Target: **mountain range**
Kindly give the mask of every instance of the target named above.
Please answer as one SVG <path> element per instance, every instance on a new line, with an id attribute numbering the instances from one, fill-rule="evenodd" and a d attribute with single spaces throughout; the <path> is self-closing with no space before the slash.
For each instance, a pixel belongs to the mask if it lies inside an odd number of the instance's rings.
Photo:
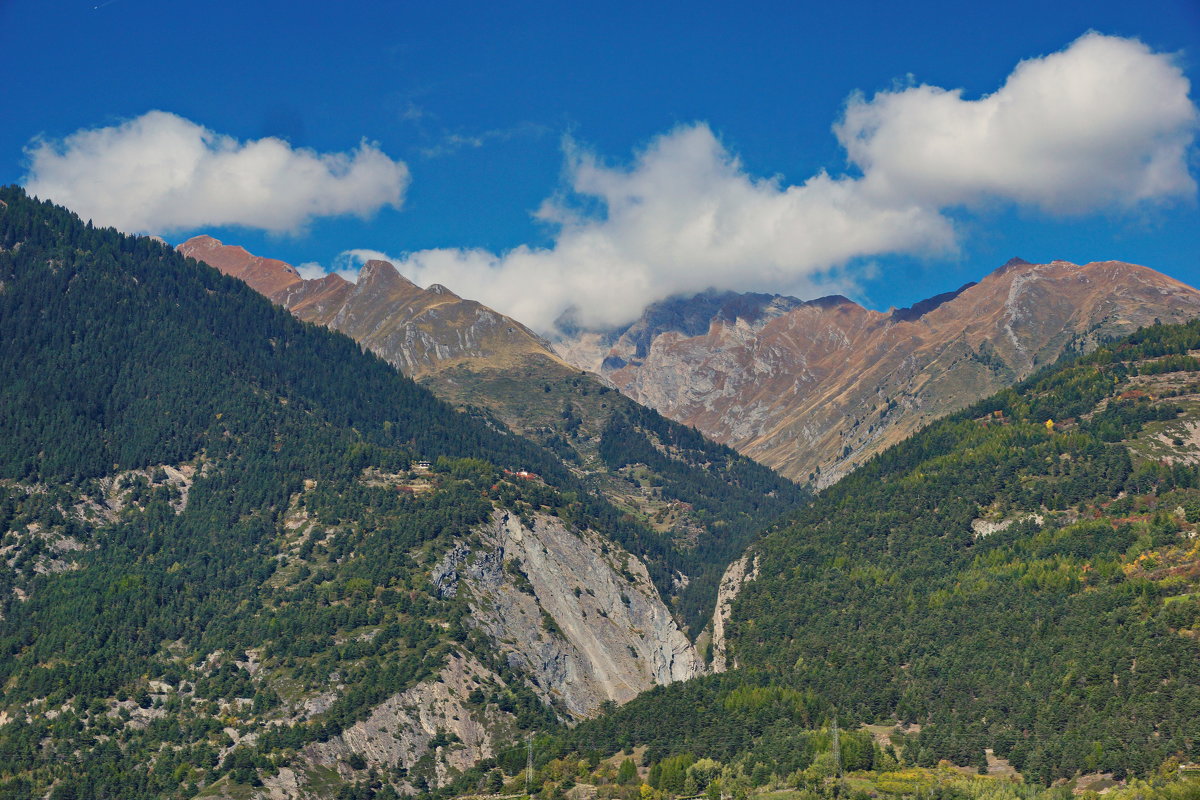
<path id="1" fill-rule="evenodd" d="M 652 528 L 612 506 L 546 450 L 485 420 L 456 411 L 345 336 L 302 323 L 243 284 L 153 241 L 86 226 L 70 213 L 7 188 L 0 195 L 0 363 L 7 378 L 0 390 L 0 650 L 0 782 L 9 796 L 34 796 L 62 784 L 62 797 L 192 797 L 199 787 L 252 775 L 283 753 L 291 754 L 260 777 L 285 795 L 323 782 L 347 786 L 366 776 L 353 752 L 403 790 L 444 783 L 524 731 L 595 713 L 605 703 L 626 701 L 646 687 L 704 672 L 704 662 L 673 617 L 646 564 L 664 572 L 669 546 Z"/>
<path id="2" fill-rule="evenodd" d="M 577 331 L 555 345 L 565 360 L 603 376 L 626 395 L 793 478 L 824 487 L 932 421 L 1014 383 L 1069 352 L 1087 352 L 1105 339 L 1124 335 L 1156 321 L 1182 322 L 1200 313 L 1200 292 L 1148 268 L 1114 261 L 1077 265 L 1062 261 L 1036 265 L 1015 258 L 978 281 L 903 309 L 875 312 L 838 295 L 805 302 L 785 296 L 713 292 L 655 303 L 627 328 L 602 333 Z"/>
<path id="3" fill-rule="evenodd" d="M 0 400 L 0 646 L 9 656 L 0 662 L 0 786 L 13 797 L 62 785 L 62 796 L 191 797 L 202 787 L 260 782 L 286 797 L 367 782 L 367 770 L 387 770 L 389 786 L 408 793 L 446 785 L 523 733 L 581 719 L 661 683 L 706 672 L 706 660 L 679 623 L 711 606 L 722 571 L 763 523 L 802 502 L 803 492 L 763 467 L 594 383 L 535 384 L 531 395 L 555 401 L 557 451 L 515 434 L 487 413 L 457 411 L 342 334 L 300 321 L 244 284 L 151 239 L 88 226 L 66 211 L 9 187 L 0 196 Z M 593 438 L 578 409 L 607 411 Z M 65 769 L 76 753 L 84 766 Z"/>
<path id="4" fill-rule="evenodd" d="M 180 250 L 241 279 L 301 317 L 347 333 L 447 399 L 488 405 L 516 429 L 530 429 L 519 401 L 501 403 L 498 385 L 512 376 L 563 378 L 575 370 L 598 376 L 630 398 L 737 450 L 791 479 L 823 488 L 930 422 L 1016 382 L 1067 353 L 1081 352 L 1155 322 L 1181 322 L 1200 312 L 1200 291 L 1148 268 L 1116 261 L 1077 265 L 1063 261 L 1035 264 L 1014 258 L 980 280 L 901 309 L 875 312 L 838 295 L 805 302 L 788 296 L 715 291 L 653 303 L 630 325 L 605 332 L 570 329 L 548 341 L 507 317 L 436 285 L 422 291 L 384 262 L 366 263 L 356 286 L 335 275 L 305 282 L 290 265 L 256 257 L 206 236 L 180 244 Z"/>

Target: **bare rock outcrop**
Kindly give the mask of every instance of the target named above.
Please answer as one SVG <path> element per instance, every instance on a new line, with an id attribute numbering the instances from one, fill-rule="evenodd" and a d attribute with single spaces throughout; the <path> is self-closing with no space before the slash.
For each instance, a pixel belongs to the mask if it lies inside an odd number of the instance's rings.
<path id="1" fill-rule="evenodd" d="M 490 637 L 500 657 L 522 674 L 536 693 L 569 721 L 594 715 L 607 700 L 622 704 L 652 686 L 690 678 L 705 671 L 701 658 L 673 619 L 640 561 L 592 531 L 577 531 L 555 517 L 541 514 L 525 519 L 498 509 L 489 523 L 458 541 L 431 567 L 432 588 L 445 597 L 464 595 L 470 604 L 476 626 Z M 506 685 L 503 678 L 468 652 L 453 653 L 439 674 L 385 700 L 366 717 L 324 742 L 311 743 L 301 752 L 306 768 L 279 774 L 267 788 L 275 797 L 303 797 L 307 774 L 312 768 L 333 769 L 349 781 L 364 777 L 353 765 L 359 757 L 367 767 L 409 770 L 409 791 L 420 776 L 439 786 L 453 774 L 495 754 L 496 745 L 517 735 L 514 718 L 495 706 L 470 701 L 471 692 Z"/>
<path id="2" fill-rule="evenodd" d="M 467 591 L 478 623 L 510 662 L 528 674 L 537 693 L 571 719 L 593 715 L 604 701 L 625 702 L 648 688 L 696 676 L 704 670 L 702 659 L 675 622 L 640 561 L 593 532 L 573 530 L 553 516 L 537 515 L 528 526 L 513 514 L 497 511 L 475 550 L 461 543 L 440 563 L 433 576 L 442 593 Z"/>
<path id="3" fill-rule="evenodd" d="M 501 679 L 469 655 L 454 654 L 435 679 L 424 681 L 403 692 L 392 696 L 374 709 L 367 718 L 354 724 L 326 742 L 311 743 L 303 749 L 304 759 L 310 764 L 335 769 L 347 779 L 361 778 L 349 764 L 350 756 L 357 753 L 368 765 L 411 770 L 432 750 L 434 776 L 439 784 L 446 779 L 450 770 L 464 770 L 480 760 L 492 756 L 498 738 L 513 735 L 512 718 L 495 709 L 471 705 L 468 701 L 470 691 L 488 684 L 504 684 Z"/>
<path id="4" fill-rule="evenodd" d="M 712 622 L 712 654 L 711 669 L 713 673 L 725 672 L 729 667 L 726 627 L 731 617 L 733 602 L 744 585 L 757 577 L 759 570 L 757 558 L 747 553 L 729 565 L 721 579 Z"/>

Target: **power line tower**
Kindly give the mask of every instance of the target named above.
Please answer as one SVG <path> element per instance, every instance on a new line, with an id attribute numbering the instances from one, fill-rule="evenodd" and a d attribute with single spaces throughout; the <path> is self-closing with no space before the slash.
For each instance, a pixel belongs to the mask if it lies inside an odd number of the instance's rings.
<path id="1" fill-rule="evenodd" d="M 527 734 L 527 758 L 526 781 L 526 794 L 531 795 L 531 789 L 533 769 L 533 737 L 532 732 Z"/>
<path id="2" fill-rule="evenodd" d="M 842 778 L 842 763 L 840 753 L 840 747 L 838 723 L 836 710 L 834 708 L 832 726 L 832 751 L 835 763 L 835 774 L 839 782 Z"/>

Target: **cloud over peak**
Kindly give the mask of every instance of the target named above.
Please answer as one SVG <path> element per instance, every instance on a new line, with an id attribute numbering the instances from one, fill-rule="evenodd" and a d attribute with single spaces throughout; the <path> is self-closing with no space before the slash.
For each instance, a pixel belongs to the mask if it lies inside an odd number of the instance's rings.
<path id="1" fill-rule="evenodd" d="M 60 141 L 37 139 L 25 150 L 31 164 L 24 183 L 31 193 L 64 204 L 86 219 L 132 232 L 163 232 L 222 225 L 246 226 L 281 233 L 299 230 L 316 217 L 349 214 L 366 216 L 385 206 L 400 207 L 409 181 L 408 168 L 366 141 L 348 153 L 317 153 L 272 137 L 242 142 L 165 111 L 153 111 L 115 126 L 77 131 Z"/>
<path id="2" fill-rule="evenodd" d="M 349 264 L 384 257 L 418 284 L 442 283 L 539 329 L 550 330 L 560 313 L 574 307 L 575 319 L 587 326 L 613 326 L 635 317 L 648 302 L 674 294 L 700 292 L 712 286 L 779 290 L 808 295 L 848 290 L 850 283 L 837 269 L 852 258 L 885 253 L 942 251 L 955 246 L 950 223 L 930 210 L 903 204 L 879 205 L 858 191 L 856 181 L 820 174 L 801 185 L 781 186 L 777 180 L 752 178 L 705 124 L 681 126 L 652 140 L 629 167 L 605 167 L 594 155 L 567 142 L 566 190 L 543 204 L 537 216 L 559 228 L 550 248 L 519 247 L 501 255 L 470 249 L 422 250 L 394 257 L 369 249 L 344 253 Z M 600 207 L 602 214 L 585 210 Z"/>
<path id="3" fill-rule="evenodd" d="M 1185 76 L 1170 55 L 1154 53 L 1140 41 L 1087 33 L 1060 52 L 1020 62 L 997 91 L 977 100 L 964 100 L 962 91 L 922 85 L 850 99 L 834 130 L 857 174 L 835 176 L 821 172 L 795 185 L 751 175 L 705 123 L 684 125 L 652 139 L 626 166 L 612 166 L 568 139 L 563 189 L 544 203 L 536 216 L 558 228 L 553 246 L 543 249 L 520 247 L 504 254 L 448 249 L 417 251 L 392 260 L 418 283 L 442 282 L 546 332 L 567 308 L 585 326 L 601 327 L 630 321 L 651 301 L 709 288 L 787 292 L 804 296 L 853 291 L 856 263 L 887 254 L 937 255 L 955 252 L 959 238 L 947 210 L 1005 202 L 1061 216 L 1130 209 L 1144 203 L 1193 197 L 1197 187 L 1187 167 L 1198 119 Z M 350 263 L 381 254 L 352 250 L 346 256 Z"/>

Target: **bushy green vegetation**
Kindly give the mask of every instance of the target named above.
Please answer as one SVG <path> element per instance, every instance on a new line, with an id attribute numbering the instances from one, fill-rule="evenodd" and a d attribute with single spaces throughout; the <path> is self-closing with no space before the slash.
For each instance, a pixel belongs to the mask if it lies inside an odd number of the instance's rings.
<path id="1" fill-rule="evenodd" d="M 1200 797 L 1200 780 L 1194 767 L 1182 768 L 1178 760 L 1170 757 L 1143 776 L 1122 783 L 1105 774 L 1078 776 L 1049 788 L 1020 779 L 1005 762 L 989 757 L 970 767 L 957 767 L 946 761 L 926 768 L 912 764 L 913 738 L 888 728 L 848 731 L 828 727 L 789 730 L 786 746 L 751 749 L 727 760 L 694 756 L 690 751 L 666 756 L 651 749 L 633 748 L 605 758 L 599 750 L 562 750 L 554 739 L 537 739 L 530 783 L 533 798 L 560 800 L 578 786 L 602 800 L 670 800 L 683 797 L 711 800 L 820 800 L 882 798 L 913 798 L 917 800 L 1069 800 L 1073 797 L 1094 800 L 1102 793 L 1113 800 L 1193 800 Z M 460 792 L 520 793 L 525 791 L 524 748 L 513 747 L 488 762 L 487 768 L 459 783 Z"/>

